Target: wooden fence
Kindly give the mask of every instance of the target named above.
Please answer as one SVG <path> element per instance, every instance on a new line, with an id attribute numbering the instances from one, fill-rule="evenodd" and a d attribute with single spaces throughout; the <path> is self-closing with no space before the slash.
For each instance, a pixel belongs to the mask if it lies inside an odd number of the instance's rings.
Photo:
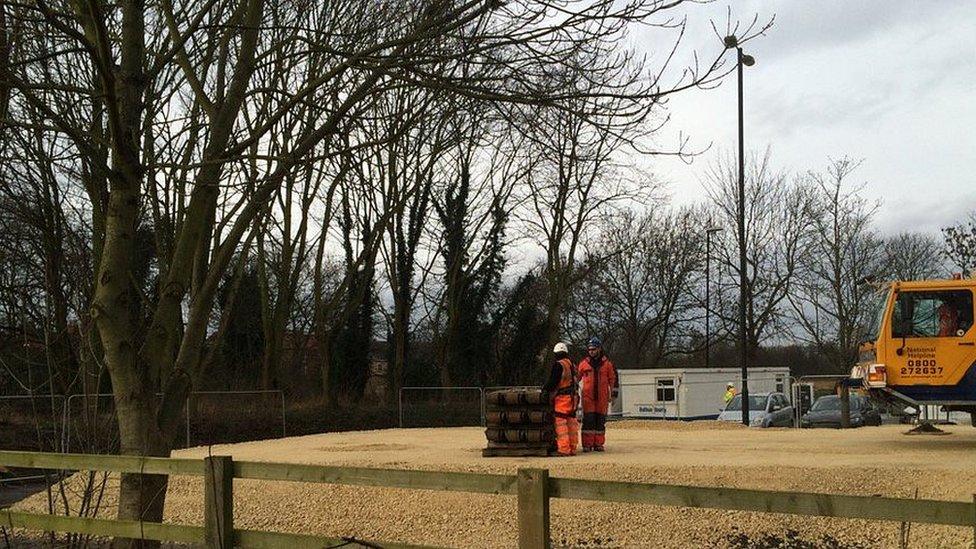
<path id="1" fill-rule="evenodd" d="M 841 495 L 603 481 L 550 477 L 547 469 L 519 469 L 516 475 L 439 472 L 236 461 L 227 456 L 190 459 L 0 451 L 0 466 L 32 468 L 198 476 L 204 476 L 204 526 L 198 526 L 31 514 L 0 509 L 0 526 L 111 537 L 119 537 L 202 544 L 216 548 L 241 547 L 298 549 L 348 544 L 354 546 L 357 540 L 237 529 L 233 525 L 233 478 L 254 479 L 478 493 L 517 497 L 519 547 L 523 549 L 549 548 L 549 502 L 554 498 L 792 514 L 855 519 L 866 519 L 972 527 L 976 541 L 976 497 L 970 502 Z M 370 547 L 398 548 L 419 547 L 405 544 L 363 540 L 361 544 Z"/>

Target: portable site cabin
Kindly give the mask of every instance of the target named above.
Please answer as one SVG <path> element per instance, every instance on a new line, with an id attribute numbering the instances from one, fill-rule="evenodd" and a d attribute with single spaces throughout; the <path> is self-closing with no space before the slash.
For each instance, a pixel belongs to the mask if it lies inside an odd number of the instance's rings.
<path id="1" fill-rule="evenodd" d="M 723 398 L 727 383 L 733 382 L 737 392 L 741 391 L 741 370 L 737 368 L 679 368 L 675 369 L 662 369 L 618 370 L 620 395 L 614 404 L 612 415 L 619 417 L 679 419 L 687 420 L 716 418 L 724 405 Z M 772 392 L 782 392 L 789 398 L 792 393 L 789 367 L 756 367 L 749 369 L 749 393 Z"/>

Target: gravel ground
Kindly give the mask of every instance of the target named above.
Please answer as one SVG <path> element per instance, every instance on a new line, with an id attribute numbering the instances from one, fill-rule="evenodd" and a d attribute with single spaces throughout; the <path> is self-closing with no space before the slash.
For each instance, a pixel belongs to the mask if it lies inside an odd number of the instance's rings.
<path id="1" fill-rule="evenodd" d="M 233 455 L 235 459 L 319 464 L 506 473 L 513 473 L 520 467 L 547 467 L 553 476 L 697 485 L 910 497 L 917 491 L 920 498 L 970 501 L 976 491 L 976 430 L 968 426 L 947 426 L 952 435 L 939 437 L 903 437 L 906 427 L 895 425 L 844 431 L 834 430 L 749 429 L 735 424 L 625 421 L 609 424 L 607 451 L 568 458 L 481 458 L 484 437 L 480 428 L 413 429 L 336 433 L 177 451 L 173 456 Z M 235 520 L 237 527 L 331 535 L 457 547 L 510 547 L 516 544 L 515 501 L 513 497 L 280 482 L 240 480 L 235 482 Z M 847 546 L 898 547 L 899 524 L 891 523 L 636 505 L 552 500 L 552 537 L 556 547 L 727 547 L 746 538 L 793 536 L 820 546 L 836 541 Z M 203 495 L 201 478 L 173 477 L 167 494 L 166 521 L 201 524 Z M 973 529 L 912 525 L 910 547 L 972 547 Z M 46 497 L 35 497 L 18 505 L 23 508 L 46 509 Z"/>

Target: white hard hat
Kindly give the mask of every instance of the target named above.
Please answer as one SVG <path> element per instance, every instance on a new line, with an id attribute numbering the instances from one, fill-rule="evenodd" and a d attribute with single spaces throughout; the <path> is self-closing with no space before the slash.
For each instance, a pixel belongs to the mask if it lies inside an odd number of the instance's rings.
<path id="1" fill-rule="evenodd" d="M 554 345 L 553 352 L 554 354 L 559 353 L 564 353 L 568 354 L 568 348 L 565 343 L 561 342 L 558 343 Z"/>
<path id="2" fill-rule="evenodd" d="M 727 387 L 734 387 L 734 383 L 730 382 L 728 382 L 727 385 Z"/>

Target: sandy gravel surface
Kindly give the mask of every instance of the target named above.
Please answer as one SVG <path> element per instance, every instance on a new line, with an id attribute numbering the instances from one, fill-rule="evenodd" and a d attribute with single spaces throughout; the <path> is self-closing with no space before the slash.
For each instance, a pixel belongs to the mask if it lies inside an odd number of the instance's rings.
<path id="1" fill-rule="evenodd" d="M 685 423 L 625 421 L 608 425 L 608 451 L 569 458 L 481 458 L 484 437 L 480 428 L 415 429 L 336 433 L 179 451 L 174 456 L 232 455 L 235 459 L 320 464 L 509 473 L 520 467 L 547 467 L 554 476 L 697 485 L 912 497 L 917 488 L 919 497 L 970 501 L 976 490 L 976 430 L 968 426 L 948 427 L 952 435 L 939 437 L 910 437 L 902 435 L 906 427 L 894 425 L 845 431 L 835 430 L 748 429 L 740 426 L 707 422 Z M 238 527 L 312 533 L 458 547 L 511 547 L 515 545 L 515 501 L 514 497 L 241 480 L 235 482 L 235 520 Z M 752 536 L 796 530 L 804 540 L 818 541 L 826 534 L 847 543 L 873 547 L 898 547 L 898 523 L 819 519 L 781 515 L 552 500 L 552 536 L 557 547 L 725 547 L 727 535 L 738 530 Z M 202 520 L 202 479 L 174 477 L 167 496 L 166 517 L 168 521 L 199 524 Z M 914 525 L 911 532 L 911 547 L 972 547 L 973 529 Z M 42 504 L 36 499 L 25 506 Z"/>

